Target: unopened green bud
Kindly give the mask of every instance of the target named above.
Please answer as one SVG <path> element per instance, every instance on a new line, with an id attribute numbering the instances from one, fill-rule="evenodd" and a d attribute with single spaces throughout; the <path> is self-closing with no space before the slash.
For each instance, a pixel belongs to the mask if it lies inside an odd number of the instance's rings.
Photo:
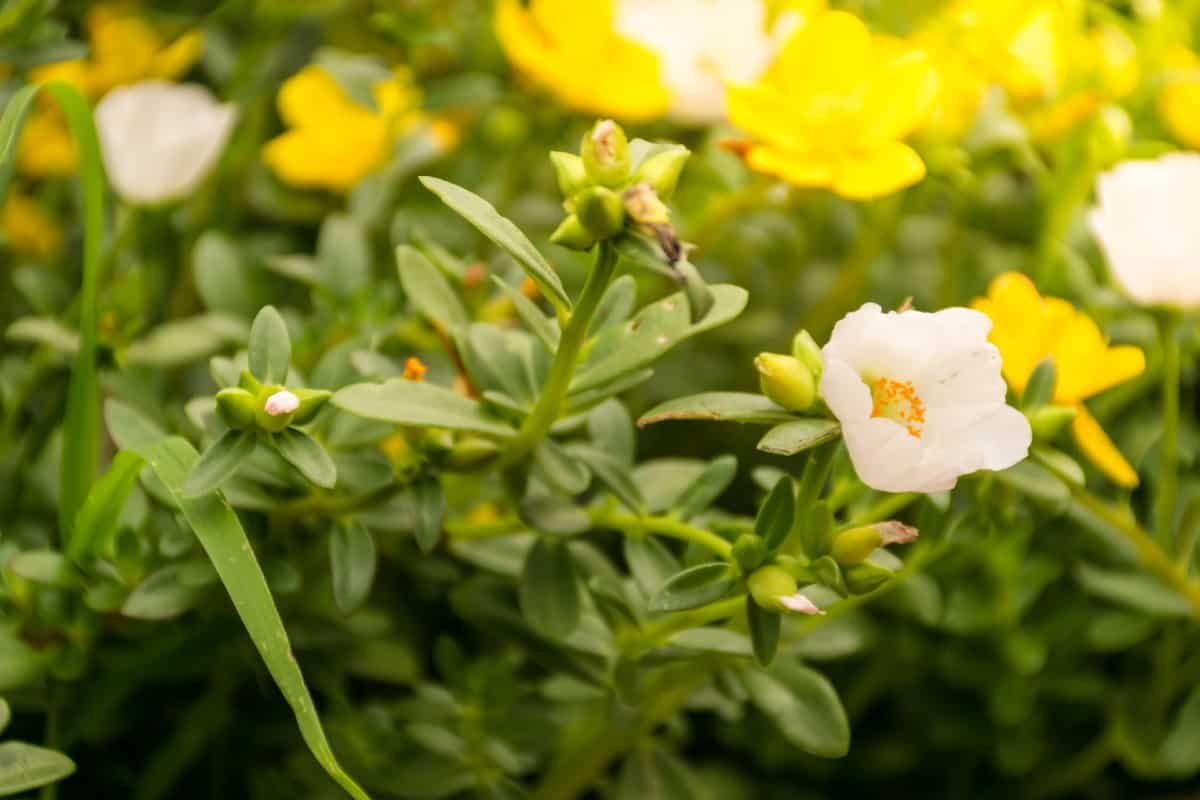
<path id="1" fill-rule="evenodd" d="M 603 120 L 596 123 L 583 137 L 581 143 L 580 154 L 587 173 L 593 181 L 609 187 L 619 186 L 627 180 L 630 167 L 630 159 L 626 134 L 621 127 L 611 120 Z"/>
<path id="2" fill-rule="evenodd" d="M 570 198 L 591 183 L 581 156 L 559 151 L 551 151 L 550 158 L 554 168 L 559 189 L 564 198 Z"/>
<path id="3" fill-rule="evenodd" d="M 1043 405 L 1026 412 L 1035 438 L 1042 440 L 1051 440 L 1057 437 L 1067 426 L 1073 422 L 1078 413 L 1076 407 L 1057 405 Z"/>
<path id="4" fill-rule="evenodd" d="M 216 396 L 216 407 L 218 415 L 227 426 L 235 430 L 244 430 L 254 425 L 257 407 L 256 396 L 248 391 L 239 387 L 229 387 L 219 391 Z"/>
<path id="5" fill-rule="evenodd" d="M 292 425 L 304 425 L 313 420 L 317 414 L 325 405 L 332 395 L 331 391 L 316 389 L 295 389 L 294 393 L 300 401 L 292 420 Z"/>
<path id="6" fill-rule="evenodd" d="M 812 371 L 798 359 L 792 356 L 772 353 L 760 353 L 755 360 L 755 366 L 759 373 L 761 390 L 768 398 L 786 409 L 793 411 L 805 411 L 812 407 L 816 398 L 816 388 Z"/>
<path id="7" fill-rule="evenodd" d="M 622 196 L 625 210 L 633 221 L 640 224 L 652 226 L 662 226 L 670 224 L 669 210 L 660 198 L 653 187 L 648 182 L 639 182 L 625 190 Z"/>
<path id="8" fill-rule="evenodd" d="M 765 555 L 765 545 L 761 537 L 754 534 L 743 534 L 734 543 L 732 552 L 734 559 L 746 573 L 756 569 L 762 562 Z"/>
<path id="9" fill-rule="evenodd" d="M 274 433 L 281 432 L 291 424 L 300 402 L 296 394 L 279 385 L 268 385 L 261 388 L 256 398 L 255 421 L 259 428 L 267 432 Z"/>
<path id="10" fill-rule="evenodd" d="M 853 594 L 863 594 L 871 592 L 888 582 L 894 576 L 891 571 L 870 562 L 866 562 L 846 568 L 843 573 L 846 588 Z"/>
<path id="11" fill-rule="evenodd" d="M 468 436 L 455 443 L 449 454 L 447 461 L 448 466 L 463 470 L 481 466 L 493 460 L 499 451 L 498 445 L 493 441 L 485 438 L 474 436 Z"/>
<path id="12" fill-rule="evenodd" d="M 580 250 L 589 250 L 595 244 L 596 238 L 586 230 L 576 214 L 569 214 L 549 237 L 550 242 L 569 249 Z"/>
<path id="13" fill-rule="evenodd" d="M 851 529 L 838 534 L 833 541 L 831 555 L 843 568 L 863 563 L 874 550 L 892 544 L 909 543 L 918 537 L 918 529 L 896 521 L 888 521 L 867 526 Z"/>
<path id="14" fill-rule="evenodd" d="M 454 446 L 453 434 L 449 430 L 442 428 L 430 428 L 424 431 L 419 444 L 420 449 L 427 457 L 436 462 L 443 463 L 449 456 Z"/>
<path id="15" fill-rule="evenodd" d="M 670 148 L 646 158 L 635 171 L 632 179 L 634 183 L 647 183 L 662 201 L 668 201 L 674 195 L 681 172 L 690 156 L 690 151 L 679 146 Z"/>
<path id="16" fill-rule="evenodd" d="M 577 216 L 584 230 L 597 239 L 609 238 L 622 230 L 624 224 L 625 212 L 620 195 L 608 188 L 596 186 L 584 190 L 574 197 L 575 216 Z"/>
<path id="17" fill-rule="evenodd" d="M 781 567 L 770 565 L 759 568 L 751 574 L 747 581 L 747 587 L 755 603 L 765 610 L 781 613 L 786 613 L 790 609 L 782 600 L 798 593 L 798 586 L 794 577 Z"/>
<path id="18" fill-rule="evenodd" d="M 794 336 L 792 344 L 792 356 L 808 367 L 815 380 L 819 382 L 823 369 L 822 351 L 808 331 L 802 329 Z"/>

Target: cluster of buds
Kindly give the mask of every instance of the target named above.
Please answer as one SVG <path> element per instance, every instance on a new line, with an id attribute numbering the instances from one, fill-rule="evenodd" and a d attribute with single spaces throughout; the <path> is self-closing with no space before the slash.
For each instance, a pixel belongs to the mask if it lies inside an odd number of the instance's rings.
<path id="1" fill-rule="evenodd" d="M 552 242 L 571 249 L 588 250 L 600 241 L 617 236 L 628 227 L 652 234 L 659 241 L 670 260 L 674 261 L 679 255 L 680 247 L 671 226 L 666 203 L 673 195 L 682 169 L 690 153 L 686 148 L 674 146 L 652 151 L 637 164 L 633 163 L 630 145 L 622 128 L 610 119 L 598 122 L 583 136 L 579 155 L 556 151 L 550 154 L 568 215 L 550 237 Z"/>
<path id="2" fill-rule="evenodd" d="M 821 350 L 807 331 L 802 330 L 793 338 L 792 354 L 784 354 L 764 352 L 757 356 L 754 363 L 759 374 L 762 393 L 777 404 L 790 411 L 803 412 L 812 409 L 819 399 L 819 383 L 822 371 Z"/>
<path id="3" fill-rule="evenodd" d="M 267 433 L 278 433 L 293 425 L 303 425 L 312 421 L 331 396 L 330 391 L 298 388 L 290 389 L 278 384 L 263 384 L 248 370 L 242 370 L 238 386 L 222 389 L 216 394 L 217 413 L 225 424 L 233 430 L 248 430 L 255 429 Z"/>

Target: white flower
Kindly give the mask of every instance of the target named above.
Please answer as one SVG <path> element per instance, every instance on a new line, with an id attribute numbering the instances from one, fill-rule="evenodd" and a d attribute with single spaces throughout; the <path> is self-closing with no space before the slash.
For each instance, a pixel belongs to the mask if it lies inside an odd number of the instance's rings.
<path id="1" fill-rule="evenodd" d="M 271 416 L 278 416 L 295 412 L 298 408 L 300 404 L 298 396 L 287 390 L 281 390 L 270 395 L 266 400 L 264 405 L 264 409 L 267 414 Z"/>
<path id="2" fill-rule="evenodd" d="M 828 344 L 822 349 L 823 370 L 820 392 L 839 421 L 851 459 L 861 480 L 876 490 L 894 492 L 934 492 L 952 489 L 959 476 L 983 469 L 997 470 L 1009 467 L 1026 457 L 1033 436 L 1027 418 L 1005 403 L 1006 386 L 1000 372 L 1001 360 L 998 350 L 986 340 L 992 323 L 985 314 L 964 308 L 952 308 L 933 313 L 911 311 L 883 313 L 879 305 L 868 303 L 839 321 Z"/>
<path id="3" fill-rule="evenodd" d="M 1150 161 L 1129 161 L 1100 176 L 1097 183 L 1098 206 L 1089 213 L 1088 222 L 1108 260 L 1115 280 L 1130 298 L 1141 304 L 1192 308 L 1200 306 L 1200 228 L 1196 221 L 1196 210 L 1200 205 L 1200 153 L 1175 153 Z"/>
<path id="4" fill-rule="evenodd" d="M 232 131 L 236 116 L 234 105 L 218 103 L 207 89 L 198 85 L 147 81 L 116 89 L 106 95 L 96 108 L 95 115 L 104 162 L 110 180 L 117 193 L 132 204 L 153 205 L 183 197 L 194 190 L 219 158 Z"/>
<path id="5" fill-rule="evenodd" d="M 752 83 L 768 65 L 776 50 L 775 42 L 767 28 L 767 8 L 763 0 L 620 0 L 616 24 L 619 33 L 653 50 L 659 57 L 664 81 L 672 95 L 671 115 L 685 123 L 702 124 L 720 121 L 725 117 L 725 87 L 727 82 Z"/>

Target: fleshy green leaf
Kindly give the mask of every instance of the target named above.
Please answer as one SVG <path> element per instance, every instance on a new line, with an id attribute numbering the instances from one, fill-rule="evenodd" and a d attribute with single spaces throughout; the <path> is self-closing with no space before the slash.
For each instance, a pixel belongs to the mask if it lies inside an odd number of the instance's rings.
<path id="1" fill-rule="evenodd" d="M 539 532 L 561 536 L 572 536 L 588 531 L 591 526 L 591 519 L 585 511 L 561 496 L 542 494 L 532 494 L 525 497 L 520 504 L 520 515 L 522 520 Z"/>
<path id="2" fill-rule="evenodd" d="M 555 638 L 563 638 L 572 632 L 578 624 L 581 613 L 581 593 L 573 561 L 565 543 L 540 536 L 526 556 L 519 587 L 520 606 L 524 617 L 535 630 Z"/>
<path id="3" fill-rule="evenodd" d="M 7 567 L 18 576 L 35 583 L 62 588 L 78 588 L 81 584 L 80 575 L 64 555 L 54 550 L 42 549 L 22 551 L 16 554 L 8 561 Z"/>
<path id="4" fill-rule="evenodd" d="M 360 608 L 370 593 L 377 567 L 377 551 L 372 534 L 356 519 L 334 525 L 330 538 L 330 559 L 333 595 L 338 609 L 344 614 L 349 614 Z"/>
<path id="5" fill-rule="evenodd" d="M 121 612 L 124 616 L 146 620 L 166 620 L 179 616 L 191 608 L 202 593 L 197 587 L 181 582 L 179 573 L 184 569 L 182 564 L 170 564 L 150 574 L 128 595 L 121 607 Z"/>
<path id="6" fill-rule="evenodd" d="M 271 437 L 270 441 L 277 452 L 309 481 L 323 488 L 331 488 L 337 483 L 337 467 L 323 446 L 310 435 L 296 428 L 288 428 Z"/>
<path id="7" fill-rule="evenodd" d="M 670 578 L 651 599 L 649 607 L 653 611 L 678 611 L 702 606 L 724 598 L 736 585 L 737 581 L 729 565 L 723 562 L 711 562 L 686 569 Z"/>
<path id="8" fill-rule="evenodd" d="M 371 275 L 371 256 L 367 231 L 362 222 L 347 214 L 332 214 L 325 218 L 320 229 L 317 248 L 317 264 L 322 284 L 335 294 L 343 297 L 352 295 L 368 285 Z"/>
<path id="9" fill-rule="evenodd" d="M 142 459 L 130 450 L 118 451 L 105 475 L 93 485 L 78 515 L 67 549 L 68 558 L 77 563 L 86 561 L 99 553 L 115 531 L 122 510 L 132 490 L 143 463 Z"/>
<path id="10" fill-rule="evenodd" d="M 470 431 L 508 439 L 517 433 L 514 429 L 495 418 L 484 413 L 479 404 L 450 390 L 431 384 L 401 379 L 393 379 L 380 384 L 366 383 L 351 385 L 336 392 L 332 399 L 333 404 L 355 415 L 399 424 Z"/>
<path id="11" fill-rule="evenodd" d="M 291 351 L 290 339 L 284 319 L 273 306 L 268 305 L 262 308 L 255 317 L 251 330 L 248 347 L 248 363 L 250 371 L 263 384 L 282 384 L 287 380 Z"/>
<path id="12" fill-rule="evenodd" d="M 682 520 L 686 520 L 706 509 L 720 497 L 736 476 L 737 466 L 737 458 L 731 455 L 722 455 L 709 462 L 695 479 L 675 500 L 672 505 Z"/>
<path id="13" fill-rule="evenodd" d="M 495 284 L 513 304 L 514 308 L 529 329 L 546 347 L 551 352 L 556 351 L 561 333 L 556 321 L 546 315 L 528 298 L 518 289 L 510 285 L 498 276 L 493 275 L 492 280 Z"/>
<path id="14" fill-rule="evenodd" d="M 762 451 L 779 455 L 791 456 L 834 439 L 841 434 L 840 424 L 833 420 L 819 419 L 797 419 L 774 426 L 762 438 L 758 443 L 757 448 Z"/>
<path id="15" fill-rule="evenodd" d="M 667 547 L 655 537 L 646 535 L 636 536 L 626 535 L 623 542 L 623 552 L 631 574 L 645 596 L 652 597 L 662 588 L 671 577 L 680 571 L 679 561 Z"/>
<path id="16" fill-rule="evenodd" d="M 409 245 L 401 245 L 396 248 L 396 259 L 401 285 L 412 306 L 424 317 L 441 325 L 448 330 L 466 326 L 470 322 L 470 318 L 453 287 L 442 272 L 433 265 L 425 255 Z"/>
<path id="17" fill-rule="evenodd" d="M 71 775 L 76 769 L 74 762 L 63 753 L 22 742 L 11 741 L 0 743 L 0 796 L 9 796 L 57 782 Z"/>
<path id="18" fill-rule="evenodd" d="M 1021 397 L 1021 407 L 1026 408 L 1034 408 L 1049 403 L 1053 400 L 1057 379 L 1056 367 L 1052 357 L 1047 357 L 1037 364 L 1027 382 Z"/>
<path id="19" fill-rule="evenodd" d="M 704 795 L 701 784 L 689 770 L 686 764 L 660 748 L 652 744 L 637 749 L 624 760 L 619 775 L 614 800 L 693 800 Z"/>
<path id="20" fill-rule="evenodd" d="M 795 483 L 791 477 L 785 475 L 779 479 L 762 504 L 755 519 L 755 533 L 763 539 L 768 553 L 775 552 L 783 543 L 792 529 L 795 516 Z"/>
<path id="21" fill-rule="evenodd" d="M 183 488 L 185 495 L 189 497 L 195 497 L 206 494 L 216 489 L 236 471 L 241 463 L 253 453 L 257 440 L 254 431 L 240 431 L 228 430 L 212 444 L 197 461 Z"/>
<path id="22" fill-rule="evenodd" d="M 760 607 L 752 597 L 747 596 L 747 620 L 755 657 L 759 664 L 765 666 L 769 665 L 774 658 L 779 645 L 782 618 L 780 614 L 768 612 Z"/>
<path id="23" fill-rule="evenodd" d="M 536 283 L 541 291 L 561 313 L 569 311 L 571 304 L 559 277 L 545 258 L 514 223 L 500 215 L 492 205 L 474 193 L 447 181 L 423 175 L 420 180 L 424 186 L 434 193 L 449 207 L 469 222 L 494 243 L 508 253 Z"/>
<path id="24" fill-rule="evenodd" d="M 636 433 L 631 417 L 624 404 L 615 399 L 611 399 L 593 408 L 587 418 L 588 431 L 594 445 L 610 454 L 620 462 L 632 466 L 636 455 Z"/>
<path id="25" fill-rule="evenodd" d="M 667 420 L 705 420 L 770 425 L 795 421 L 795 416 L 762 395 L 736 392 L 708 392 L 674 399 L 660 404 L 642 416 L 637 423 L 641 428 Z"/>
<path id="26" fill-rule="evenodd" d="M 1080 564 L 1076 569 L 1075 574 L 1083 588 L 1089 592 L 1123 606 L 1154 615 L 1187 617 L 1191 614 L 1191 608 L 1186 599 L 1155 579 L 1145 574 L 1110 570 L 1087 564 Z"/>
<path id="27" fill-rule="evenodd" d="M 11 720 L 11 709 L 8 703 L 4 698 L 0 698 L 0 733 L 2 733 L 8 726 Z"/>
<path id="28" fill-rule="evenodd" d="M 413 504 L 414 526 L 414 535 L 419 548 L 426 553 L 431 552 L 441 538 L 445 510 L 445 498 L 440 481 L 434 476 L 425 476 L 415 482 L 410 489 Z"/>
<path id="29" fill-rule="evenodd" d="M 773 721 L 786 740 L 809 754 L 824 758 L 840 758 L 848 752 L 850 741 L 850 729 L 846 713 L 834 688 L 824 676 L 796 661 L 784 659 L 777 661 L 766 671 L 750 670 L 743 673 L 742 678 L 752 702 Z"/>
<path id="30" fill-rule="evenodd" d="M 631 477 L 629 468 L 607 452 L 588 445 L 573 443 L 566 448 L 570 454 L 582 460 L 596 477 L 603 484 L 624 504 L 631 510 L 639 513 L 644 509 L 645 503 L 640 491 Z"/>
<path id="31" fill-rule="evenodd" d="M 573 456 L 554 440 L 547 438 L 541 442 L 535 450 L 533 463 L 538 477 L 548 486 L 566 495 L 577 495 L 586 490 L 591 481 L 591 472 L 583 461 Z"/>

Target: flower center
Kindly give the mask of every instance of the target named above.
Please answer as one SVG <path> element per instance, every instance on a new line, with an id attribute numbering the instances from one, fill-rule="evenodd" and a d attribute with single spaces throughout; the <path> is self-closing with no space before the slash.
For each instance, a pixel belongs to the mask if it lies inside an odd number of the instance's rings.
<path id="1" fill-rule="evenodd" d="M 912 437 L 920 438 L 925 421 L 926 407 L 916 391 L 911 381 L 899 381 L 881 377 L 869 383 L 873 404 L 871 416 L 889 419 L 903 426 Z"/>

